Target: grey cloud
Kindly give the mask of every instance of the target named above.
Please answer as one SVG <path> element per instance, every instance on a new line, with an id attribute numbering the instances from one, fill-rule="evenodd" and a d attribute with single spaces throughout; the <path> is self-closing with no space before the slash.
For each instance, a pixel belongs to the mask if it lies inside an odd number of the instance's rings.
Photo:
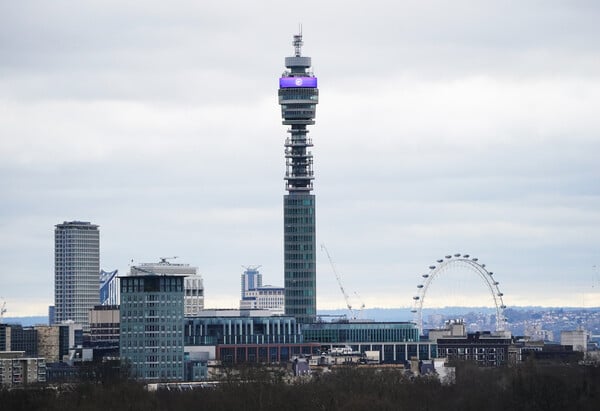
<path id="1" fill-rule="evenodd" d="M 360 289 L 363 299 L 401 306 L 409 304 L 420 273 L 432 260 L 451 252 L 475 253 L 498 273 L 508 298 L 536 303 L 561 300 L 567 305 L 587 287 L 588 268 L 598 263 L 599 185 L 599 123 L 596 109 L 600 94 L 596 43 L 599 7 L 593 2 L 452 2 L 307 2 L 299 11 L 275 2 L 177 2 L 176 6 L 162 2 L 24 2 L 0 4 L 0 191 L 0 253 L 6 268 L 0 275 L 0 290 L 12 299 L 27 295 L 49 304 L 52 297 L 52 228 L 62 220 L 85 219 L 101 225 L 102 267 L 126 271 L 131 258 L 148 262 L 166 254 L 180 255 L 185 262 L 197 264 L 206 278 L 207 296 L 237 296 L 241 264 L 262 264 L 269 283 L 282 284 L 282 210 L 285 128 L 280 122 L 275 88 L 298 20 L 304 24 L 305 54 L 312 56 L 322 95 L 313 129 L 319 237 L 334 255 L 351 289 Z M 333 306 L 340 297 L 326 260 L 319 259 L 319 302 Z M 542 280 L 549 284 L 546 291 L 530 289 Z M 365 285 L 364 275 L 378 280 Z"/>

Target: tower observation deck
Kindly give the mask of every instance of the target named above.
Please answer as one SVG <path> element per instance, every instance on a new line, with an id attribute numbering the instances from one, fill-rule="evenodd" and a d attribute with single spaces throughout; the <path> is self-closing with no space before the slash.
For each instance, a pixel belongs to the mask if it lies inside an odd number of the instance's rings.
<path id="1" fill-rule="evenodd" d="M 284 265 L 285 315 L 296 316 L 298 323 L 314 322 L 316 316 L 316 278 L 315 197 L 312 193 L 314 176 L 312 152 L 307 149 L 313 146 L 311 139 L 307 138 L 307 126 L 315 124 L 316 105 L 318 101 L 317 79 L 310 70 L 312 58 L 301 55 L 302 42 L 302 33 L 293 36 L 294 56 L 285 58 L 286 69 L 279 80 L 279 102 L 282 112 L 282 124 L 289 126 L 288 133 L 285 143 L 286 170 L 284 179 L 287 192 L 284 196 Z"/>

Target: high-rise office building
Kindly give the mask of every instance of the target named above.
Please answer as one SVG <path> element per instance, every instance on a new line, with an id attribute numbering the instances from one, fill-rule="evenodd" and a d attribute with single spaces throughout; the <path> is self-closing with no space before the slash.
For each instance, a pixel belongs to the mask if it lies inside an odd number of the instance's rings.
<path id="1" fill-rule="evenodd" d="M 159 274 L 138 266 L 131 268 L 131 275 L 122 277 L 120 283 L 120 359 L 129 364 L 133 377 L 144 380 L 181 381 L 184 377 L 184 338 L 183 334 L 184 316 L 184 275 Z"/>
<path id="2" fill-rule="evenodd" d="M 315 197 L 312 193 L 314 176 L 312 167 L 313 163 L 312 153 L 307 149 L 313 146 L 312 139 L 307 138 L 307 126 L 315 124 L 314 120 L 318 101 L 317 79 L 310 70 L 312 58 L 301 55 L 302 42 L 302 33 L 293 37 L 294 56 L 285 58 L 286 69 L 279 81 L 279 102 L 282 111 L 283 125 L 289 125 L 288 136 L 285 141 L 286 172 L 285 177 L 287 194 L 284 195 L 284 266 L 285 314 L 296 317 L 299 323 L 313 322 L 316 317 L 316 278 Z"/>
<path id="3" fill-rule="evenodd" d="M 93 306 L 99 304 L 99 287 L 98 283 L 99 267 L 99 233 L 98 226 L 89 222 L 73 221 L 55 225 L 55 322 L 59 323 L 64 321 L 71 320 L 78 324 L 82 324 L 86 330 L 89 326 L 88 312 Z"/>
<path id="4" fill-rule="evenodd" d="M 200 311 L 204 308 L 204 297 L 203 278 L 198 272 L 198 267 L 192 266 L 188 264 L 172 263 L 168 260 L 172 258 L 160 258 L 159 263 L 143 263 L 131 267 L 131 271 L 132 275 L 148 274 L 163 275 L 175 275 L 184 277 L 184 316 L 193 316 L 198 315 Z"/>
<path id="5" fill-rule="evenodd" d="M 257 288 L 262 287 L 262 275 L 259 270 L 260 266 L 246 266 L 244 271 L 241 276 L 241 298 L 244 299 L 246 291 Z"/>

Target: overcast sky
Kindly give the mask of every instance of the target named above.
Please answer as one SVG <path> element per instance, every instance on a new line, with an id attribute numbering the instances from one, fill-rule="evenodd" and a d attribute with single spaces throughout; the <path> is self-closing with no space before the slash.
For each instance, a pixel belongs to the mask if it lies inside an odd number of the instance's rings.
<path id="1" fill-rule="evenodd" d="M 600 306 L 600 234 L 600 5 L 597 1 L 306 1 L 293 3 L 277 1 L 22 1 L 0 1 L 0 296 L 6 300 L 10 316 L 45 314 L 54 297 L 53 225 L 79 219 L 101 226 L 101 268 L 126 273 L 130 262 L 156 262 L 159 257 L 180 256 L 174 261 L 198 266 L 205 283 L 206 307 L 237 307 L 242 265 L 262 265 L 264 284 L 283 285 L 283 233 L 282 210 L 285 128 L 281 122 L 276 92 L 285 57 L 293 54 L 292 37 L 303 23 L 304 55 L 311 56 L 320 91 L 316 125 L 312 127 L 318 243 L 325 243 L 350 294 L 357 293 L 368 308 L 409 306 L 427 266 L 446 254 L 469 253 L 495 273 L 507 305 Z M 484 283 L 474 274 L 449 270 L 431 286 L 430 305 L 491 305 L 492 299 Z M 324 252 L 318 251 L 317 307 L 342 309 L 344 302 Z"/>

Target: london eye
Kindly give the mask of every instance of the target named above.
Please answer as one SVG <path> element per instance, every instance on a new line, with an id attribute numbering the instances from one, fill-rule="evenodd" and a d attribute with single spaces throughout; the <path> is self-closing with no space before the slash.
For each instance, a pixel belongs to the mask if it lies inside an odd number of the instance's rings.
<path id="1" fill-rule="evenodd" d="M 478 276 L 485 284 L 491 296 L 496 312 L 496 331 L 504 331 L 506 327 L 506 319 L 503 312 L 506 307 L 503 301 L 503 294 L 500 290 L 498 281 L 496 280 L 492 271 L 488 271 L 485 264 L 479 262 L 478 259 L 467 254 L 462 255 L 458 253 L 451 255 L 447 255 L 428 267 L 428 271 L 420 276 L 423 278 L 417 286 L 417 291 L 413 298 L 413 307 L 411 311 L 415 316 L 415 321 L 421 333 L 423 333 L 423 321 L 422 312 L 427 292 L 434 280 L 447 271 L 454 269 L 464 269 Z"/>

